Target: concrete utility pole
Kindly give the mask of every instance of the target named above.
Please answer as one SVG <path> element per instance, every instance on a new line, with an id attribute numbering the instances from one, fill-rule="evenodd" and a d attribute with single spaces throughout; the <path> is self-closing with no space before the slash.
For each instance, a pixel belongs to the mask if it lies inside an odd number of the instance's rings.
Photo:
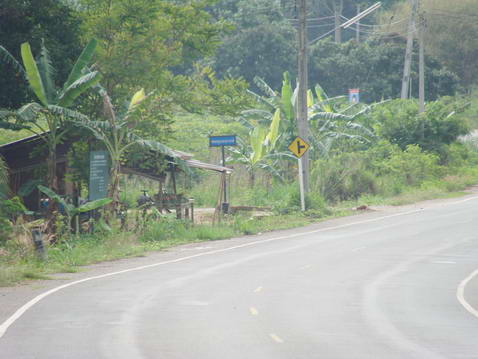
<path id="1" fill-rule="evenodd" d="M 360 41 L 360 19 L 356 24 L 356 42 L 359 43 Z M 357 17 L 360 13 L 361 11 L 361 7 L 359 3 L 357 6 Z"/>
<path id="2" fill-rule="evenodd" d="M 341 27 L 341 17 L 343 9 L 343 0 L 334 0 L 334 6 L 335 26 L 335 42 L 337 43 L 341 43 L 342 36 L 341 35 L 342 28 Z"/>
<path id="3" fill-rule="evenodd" d="M 404 69 L 402 81 L 401 99 L 408 99 L 408 93 L 410 80 L 411 64 L 413 49 L 413 45 L 414 33 L 416 30 L 416 22 L 415 24 L 418 2 L 418 0 L 410 0 L 412 7 L 412 11 L 409 24 L 408 31 L 407 43 L 405 57 Z"/>
<path id="4" fill-rule="evenodd" d="M 308 111 L 307 104 L 308 74 L 308 48 L 307 25 L 307 0 L 295 0 L 298 2 L 299 10 L 298 49 L 298 75 L 299 79 L 298 90 L 298 95 L 297 126 L 299 136 L 307 143 L 309 139 Z M 300 159 L 301 180 L 301 185 L 306 194 L 309 190 L 309 154 L 307 151 Z"/>
<path id="5" fill-rule="evenodd" d="M 422 12 L 420 12 L 419 19 L 418 31 L 419 45 L 419 113 L 425 112 L 425 66 L 424 43 L 425 19 Z"/>

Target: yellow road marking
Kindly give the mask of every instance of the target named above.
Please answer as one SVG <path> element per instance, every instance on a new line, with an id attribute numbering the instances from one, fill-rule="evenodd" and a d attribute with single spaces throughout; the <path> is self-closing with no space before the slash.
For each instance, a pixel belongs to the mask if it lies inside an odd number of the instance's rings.
<path id="1" fill-rule="evenodd" d="M 260 286 L 253 291 L 256 293 L 258 293 L 262 291 L 264 289 L 262 288 L 264 287 Z"/>
<path id="2" fill-rule="evenodd" d="M 259 313 L 257 309 L 253 307 L 250 308 L 250 313 L 255 316 L 257 316 Z"/>
<path id="3" fill-rule="evenodd" d="M 270 336 L 275 342 L 279 343 L 283 343 L 284 341 L 279 337 L 275 334 L 273 333 L 271 333 Z"/>

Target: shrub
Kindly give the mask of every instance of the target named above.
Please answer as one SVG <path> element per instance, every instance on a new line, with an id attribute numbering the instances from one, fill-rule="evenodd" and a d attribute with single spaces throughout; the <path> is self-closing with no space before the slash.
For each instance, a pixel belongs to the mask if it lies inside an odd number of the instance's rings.
<path id="1" fill-rule="evenodd" d="M 326 160 L 317 161 L 313 169 L 311 178 L 312 188 L 323 196 L 327 201 L 335 202 L 344 200 L 355 199 L 366 193 L 375 193 L 377 187 L 375 175 L 369 169 L 367 157 L 363 151 L 356 153 L 344 153 Z"/>
<path id="2" fill-rule="evenodd" d="M 382 106 L 377 106 L 373 112 L 372 117 L 375 123 L 375 127 L 379 136 L 399 146 L 403 151 L 410 145 L 419 145 L 423 150 L 436 152 L 439 153 L 443 151 L 442 147 L 456 141 L 458 137 L 469 133 L 469 126 L 465 119 L 453 115 L 455 112 L 460 110 L 458 103 L 451 103 L 446 99 L 429 103 L 426 108 L 426 112 L 422 114 L 418 114 L 418 106 L 416 102 L 411 100 L 394 100 Z"/>

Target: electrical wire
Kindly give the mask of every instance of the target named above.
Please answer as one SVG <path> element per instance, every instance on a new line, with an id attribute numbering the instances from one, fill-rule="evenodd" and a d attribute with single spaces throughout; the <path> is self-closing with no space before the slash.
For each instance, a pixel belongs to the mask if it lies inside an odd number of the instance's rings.
<path id="1" fill-rule="evenodd" d="M 334 16 L 329 16 L 327 17 L 321 17 L 311 18 L 307 18 L 307 21 L 318 21 L 327 19 L 334 18 Z M 294 21 L 298 21 L 298 19 L 294 18 L 289 18 L 286 20 Z"/>
<path id="2" fill-rule="evenodd" d="M 446 16 L 465 17 L 478 17 L 478 14 L 468 13 L 462 13 L 444 10 L 438 9 L 432 9 L 425 12 L 430 13 L 432 13 L 436 15 L 443 16 L 447 15 Z"/>
<path id="3" fill-rule="evenodd" d="M 402 32 L 398 31 L 390 32 L 375 32 L 365 31 L 359 30 L 359 32 L 363 34 L 381 36 L 389 38 L 407 37 L 410 34 L 414 34 L 419 30 L 415 29 L 411 31 L 404 30 L 406 31 Z M 348 27 L 347 30 L 352 30 L 350 31 L 356 32 L 357 30 L 356 28 Z"/>
<path id="4" fill-rule="evenodd" d="M 372 25 L 360 23 L 360 26 L 371 27 L 386 27 L 395 25 L 401 23 L 405 21 L 409 21 L 409 18 L 404 18 L 388 24 L 384 24 Z M 347 21 L 350 20 L 344 16 L 341 16 L 341 18 Z"/>
<path id="5" fill-rule="evenodd" d="M 425 13 L 430 14 L 436 16 L 440 16 L 449 17 L 457 19 L 463 19 L 472 17 L 473 18 L 478 18 L 478 13 L 477 15 L 473 14 L 469 14 L 447 13 L 441 13 L 432 11 L 428 11 Z"/>

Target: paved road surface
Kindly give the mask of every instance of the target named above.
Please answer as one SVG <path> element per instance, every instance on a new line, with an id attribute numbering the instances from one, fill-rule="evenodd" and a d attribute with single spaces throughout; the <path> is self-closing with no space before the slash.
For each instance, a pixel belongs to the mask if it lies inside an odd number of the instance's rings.
<path id="1" fill-rule="evenodd" d="M 372 213 L 320 224 L 306 228 L 226 241 L 212 242 L 167 255 L 161 263 L 141 269 L 90 280 L 61 289 L 37 302 L 10 324 L 0 340 L 0 358 L 70 359 L 138 359 L 142 358 L 189 359 L 244 359 L 381 358 L 387 359 L 418 358 L 478 358 L 478 279 L 471 275 L 478 269 L 478 198 L 470 198 L 419 210 L 391 214 Z"/>

